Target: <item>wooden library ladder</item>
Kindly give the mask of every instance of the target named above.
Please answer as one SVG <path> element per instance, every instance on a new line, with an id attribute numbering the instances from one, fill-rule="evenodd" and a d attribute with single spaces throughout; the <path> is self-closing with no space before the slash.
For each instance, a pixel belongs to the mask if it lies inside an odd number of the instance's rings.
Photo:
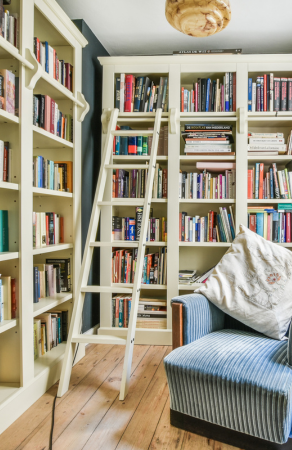
<path id="1" fill-rule="evenodd" d="M 57 396 L 62 397 L 68 390 L 72 367 L 74 348 L 74 343 L 87 343 L 121 345 L 126 345 L 120 392 L 120 400 L 124 400 L 128 392 L 131 369 L 137 317 L 145 252 L 147 231 L 157 155 L 159 136 L 161 124 L 162 109 L 158 108 L 155 115 L 154 130 L 116 130 L 119 109 L 111 109 L 105 143 L 91 216 L 77 288 L 73 310 L 65 352 Z M 126 168 L 141 169 L 148 169 L 148 173 L 144 203 L 140 237 L 138 244 L 138 250 L 136 270 L 132 288 L 118 288 L 114 286 L 91 286 L 87 284 L 89 275 L 99 222 L 101 206 L 108 206 L 112 202 L 104 202 L 103 198 L 109 170 L 125 168 L 121 165 L 109 164 L 112 152 L 114 136 L 148 136 L 153 135 L 149 165 L 135 164 L 127 165 Z M 116 292 L 132 294 L 132 300 L 129 324 L 126 339 L 108 335 L 91 335 L 81 334 L 82 312 L 86 292 L 103 293 L 112 293 Z M 109 241 L 108 246 L 114 245 Z"/>

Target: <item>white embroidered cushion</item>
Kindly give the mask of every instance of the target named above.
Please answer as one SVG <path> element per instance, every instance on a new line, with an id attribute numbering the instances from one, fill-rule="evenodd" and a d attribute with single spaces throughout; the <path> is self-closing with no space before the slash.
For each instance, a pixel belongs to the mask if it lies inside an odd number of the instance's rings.
<path id="1" fill-rule="evenodd" d="M 274 339 L 283 339 L 287 331 L 292 315 L 292 253 L 279 245 L 270 242 L 240 224 L 240 231 L 234 240 L 230 248 L 222 258 L 209 277 L 204 286 L 195 291 L 202 294 L 223 311 L 248 326 Z"/>

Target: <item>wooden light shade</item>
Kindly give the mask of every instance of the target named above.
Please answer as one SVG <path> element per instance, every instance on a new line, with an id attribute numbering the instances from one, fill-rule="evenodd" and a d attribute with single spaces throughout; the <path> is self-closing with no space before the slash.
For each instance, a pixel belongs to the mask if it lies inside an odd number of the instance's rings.
<path id="1" fill-rule="evenodd" d="M 231 10 L 229 0 L 166 0 L 165 9 L 166 18 L 172 27 L 183 33 L 195 37 L 204 37 L 212 35 L 221 31 L 227 26 L 231 19 Z"/>

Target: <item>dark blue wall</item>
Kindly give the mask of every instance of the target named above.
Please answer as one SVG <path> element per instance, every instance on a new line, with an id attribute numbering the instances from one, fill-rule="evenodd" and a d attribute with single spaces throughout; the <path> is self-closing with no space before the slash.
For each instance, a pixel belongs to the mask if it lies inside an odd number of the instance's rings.
<path id="1" fill-rule="evenodd" d="M 101 124 L 102 102 L 102 68 L 97 59 L 98 56 L 109 56 L 107 52 L 87 25 L 83 20 L 72 20 L 88 41 L 88 45 L 83 49 L 82 58 L 82 91 L 86 100 L 90 106 L 90 110 L 82 124 L 82 227 L 82 253 L 84 249 L 91 212 L 100 165 L 101 155 Z M 83 312 L 83 323 L 82 332 L 86 331 L 98 324 L 100 320 L 99 303 L 99 294 L 86 294 Z M 89 284 L 99 284 L 99 250 L 95 249 L 91 273 L 89 279 Z"/>

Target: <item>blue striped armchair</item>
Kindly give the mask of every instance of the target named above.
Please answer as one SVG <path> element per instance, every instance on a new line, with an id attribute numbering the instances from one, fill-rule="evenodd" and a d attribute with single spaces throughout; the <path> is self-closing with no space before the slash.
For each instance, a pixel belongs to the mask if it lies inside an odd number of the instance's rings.
<path id="1" fill-rule="evenodd" d="M 277 341 L 258 333 L 225 314 L 200 294 L 193 293 L 172 299 L 173 319 L 173 351 L 165 358 L 164 363 L 168 381 L 171 403 L 171 425 L 247 450 L 285 450 L 292 449 L 292 439 L 289 439 L 292 423 L 292 366 L 292 345 L 289 347 L 289 340 Z"/>

